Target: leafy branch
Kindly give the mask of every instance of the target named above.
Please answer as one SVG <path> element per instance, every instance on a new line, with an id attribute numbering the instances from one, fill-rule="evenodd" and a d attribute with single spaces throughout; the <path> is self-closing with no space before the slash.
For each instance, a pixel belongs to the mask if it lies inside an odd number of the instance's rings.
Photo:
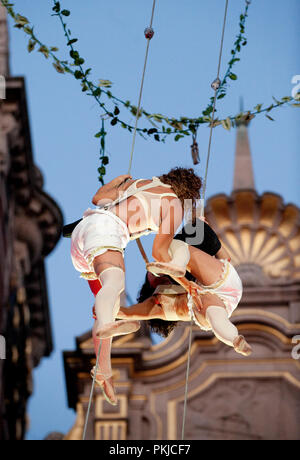
<path id="1" fill-rule="evenodd" d="M 129 101 L 124 101 L 113 95 L 110 89 L 112 85 L 111 81 L 101 79 L 96 86 L 89 78 L 92 68 L 84 69 L 85 60 L 75 48 L 78 39 L 72 36 L 71 32 L 66 23 L 66 18 L 70 16 L 71 12 L 61 8 L 61 1 L 53 0 L 53 16 L 57 16 L 61 22 L 72 62 L 59 59 L 56 54 L 59 50 L 56 46 L 47 46 L 35 35 L 34 28 L 26 17 L 14 12 L 14 4 L 7 0 L 0 0 L 2 4 L 15 22 L 15 27 L 22 30 L 30 36 L 28 47 L 30 53 L 38 47 L 38 52 L 42 53 L 46 59 L 52 58 L 54 67 L 58 73 L 63 74 L 68 73 L 81 83 L 82 91 L 95 99 L 101 109 L 112 126 L 119 125 L 130 132 L 135 128 L 120 118 L 120 105 L 129 110 L 132 115 L 136 116 L 138 108 Z M 144 117 L 153 126 L 149 128 L 138 128 L 137 131 L 143 138 L 152 137 L 157 141 L 165 142 L 166 137 L 173 135 L 176 142 L 182 138 L 196 133 L 200 124 L 211 126 L 212 120 L 211 116 L 213 109 L 213 103 L 214 97 L 210 97 L 210 102 L 199 118 L 182 117 L 178 118 L 165 116 L 159 113 L 151 114 L 142 109 L 138 117 Z M 239 31 L 231 53 L 231 58 L 216 97 L 220 100 L 226 96 L 228 87 L 228 80 L 236 81 L 238 77 L 233 71 L 233 66 L 241 60 L 237 56 L 248 42 L 245 33 L 250 1 L 245 0 L 245 8 L 239 19 Z M 243 121 L 249 121 L 258 115 L 264 113 L 268 119 L 274 121 L 270 115 L 271 111 L 284 105 L 300 106 L 300 94 L 295 97 L 283 97 L 280 101 L 274 98 L 274 103 L 263 109 L 263 104 L 257 104 L 252 110 L 222 119 L 214 119 L 214 127 L 221 125 L 227 130 Z M 106 134 L 103 123 L 102 128 L 94 137 L 101 138 L 100 166 L 98 170 L 100 175 L 99 179 L 102 183 L 106 171 L 105 166 L 109 163 L 109 159 L 105 154 L 105 138 Z M 103 99 L 104 94 L 114 106 L 110 110 Z"/>
<path id="2" fill-rule="evenodd" d="M 66 17 L 70 16 L 71 12 L 61 7 L 61 2 L 53 0 L 54 4 L 53 8 L 54 16 L 58 16 L 63 28 L 65 36 L 67 40 L 67 45 L 70 49 L 70 57 L 74 60 L 71 64 L 67 61 L 60 60 L 54 53 L 58 51 L 57 47 L 48 47 L 40 41 L 34 33 L 33 27 L 29 27 L 29 23 L 28 19 L 15 13 L 9 0 L 1 0 L 1 2 L 7 9 L 9 14 L 12 16 L 16 23 L 15 27 L 22 29 L 31 36 L 28 46 L 28 51 L 32 52 L 38 43 L 40 52 L 47 58 L 52 57 L 54 68 L 60 73 L 71 73 L 76 79 L 81 81 L 82 91 L 93 97 L 102 110 L 111 120 L 112 127 L 119 124 L 130 132 L 134 129 L 132 126 L 120 118 L 120 110 L 119 105 L 122 105 L 131 112 L 132 116 L 137 116 L 137 107 L 132 105 L 130 101 L 124 101 L 114 96 L 110 90 L 104 88 L 110 88 L 112 84 L 109 80 L 100 80 L 99 85 L 95 85 L 88 77 L 92 69 L 83 70 L 83 65 L 85 61 L 77 50 L 73 46 L 79 39 L 71 37 L 71 32 L 66 23 Z M 195 133 L 196 127 L 200 124 L 206 124 L 211 122 L 210 115 L 212 108 L 209 107 L 203 112 L 203 116 L 196 119 L 187 117 L 181 117 L 177 119 L 174 117 L 168 117 L 158 113 L 151 114 L 142 109 L 140 113 L 140 117 L 144 116 L 152 126 L 151 128 L 138 128 L 138 133 L 142 136 L 154 137 L 155 141 L 165 141 L 166 137 L 170 135 L 175 135 L 174 140 L 177 141 L 185 136 Z M 231 69 L 234 63 L 239 60 L 234 55 L 240 51 L 240 42 L 246 43 L 246 39 L 243 34 L 248 8 L 248 2 L 246 2 L 246 7 L 245 12 L 241 15 L 240 34 L 237 40 L 234 53 L 223 81 L 220 90 L 220 98 L 225 96 L 225 87 L 228 75 L 231 79 L 234 79 Z M 115 104 L 111 111 L 101 99 L 102 93 Z M 75 71 L 70 67 L 76 67 Z M 160 123 L 161 128 L 157 129 Z"/>
<path id="3" fill-rule="evenodd" d="M 222 99 L 226 96 L 228 87 L 228 78 L 235 82 L 239 77 L 232 71 L 235 64 L 241 60 L 236 56 L 242 51 L 242 47 L 247 45 L 247 39 L 245 33 L 246 20 L 247 20 L 250 3 L 249 1 L 245 1 L 245 10 L 240 16 L 240 23 L 239 21 L 240 32 L 235 41 L 234 47 L 231 51 L 231 58 L 228 64 L 228 67 L 219 88 L 217 92 L 217 98 L 218 100 Z M 210 97 L 210 103 L 206 109 L 202 113 L 203 116 L 209 116 L 213 112 L 214 96 Z"/>

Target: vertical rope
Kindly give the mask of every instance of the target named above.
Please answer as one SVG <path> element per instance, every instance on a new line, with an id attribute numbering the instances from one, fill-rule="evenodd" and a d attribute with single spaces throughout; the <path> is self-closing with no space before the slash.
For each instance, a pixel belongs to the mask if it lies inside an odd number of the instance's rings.
<path id="1" fill-rule="evenodd" d="M 190 328 L 189 339 L 188 358 L 187 362 L 186 379 L 185 390 L 184 407 L 183 416 L 182 431 L 182 435 L 181 439 L 184 440 L 185 432 L 185 426 L 186 416 L 187 404 L 188 386 L 188 382 L 190 369 L 191 353 L 192 337 L 192 333 L 193 323 L 191 322 Z"/>
<path id="2" fill-rule="evenodd" d="M 219 88 L 217 87 L 215 90 L 213 107 L 211 127 L 210 128 L 210 135 L 209 140 L 207 160 L 206 165 L 204 182 L 203 187 L 203 203 L 205 200 L 207 183 L 208 171 L 211 153 L 212 136 L 213 132 L 214 124 L 214 120 L 216 105 L 217 93 Z M 223 50 L 225 31 L 227 17 L 228 7 L 229 0 L 226 0 L 224 19 L 223 26 L 221 42 L 219 57 L 217 76 L 217 80 L 219 80 L 220 74 L 221 63 Z M 204 213 L 204 208 L 203 211 Z"/>
<path id="3" fill-rule="evenodd" d="M 100 355 L 102 343 L 102 340 L 100 340 L 97 357 L 95 370 L 94 373 L 91 390 L 89 400 L 88 408 L 86 417 L 85 422 L 82 440 L 85 440 L 86 436 L 87 426 L 88 424 L 91 407 L 93 397 L 95 382 L 98 369 Z"/>
<path id="4" fill-rule="evenodd" d="M 147 45 L 145 58 L 142 77 L 141 85 L 139 95 L 138 105 L 135 123 L 132 145 L 129 165 L 128 174 L 132 173 L 131 172 L 133 157 L 135 147 L 136 135 L 137 131 L 138 121 L 140 114 L 142 96 L 143 92 L 144 82 L 147 64 L 149 51 L 150 42 L 151 38 L 147 38 Z M 151 17 L 150 24 L 150 28 L 152 28 L 153 22 L 156 3 L 156 0 L 153 0 L 152 12 Z"/>

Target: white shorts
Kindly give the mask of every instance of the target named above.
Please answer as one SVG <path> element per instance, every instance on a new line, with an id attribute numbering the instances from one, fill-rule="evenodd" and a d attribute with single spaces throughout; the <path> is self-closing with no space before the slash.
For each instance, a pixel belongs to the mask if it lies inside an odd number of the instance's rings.
<path id="1" fill-rule="evenodd" d="M 76 227 L 72 233 L 71 248 L 71 256 L 73 264 L 76 270 L 82 273 L 83 277 L 91 279 L 95 278 L 94 273 L 93 262 L 96 257 L 103 254 L 109 250 L 115 250 L 123 253 L 130 239 L 129 231 L 126 224 L 117 216 L 109 211 L 97 209 L 88 209 L 84 214 L 83 219 Z"/>
<path id="2" fill-rule="evenodd" d="M 237 272 L 233 266 L 226 260 L 221 260 L 224 265 L 222 276 L 220 281 L 208 286 L 201 285 L 198 281 L 197 283 L 203 290 L 200 291 L 203 293 L 208 293 L 216 295 L 223 301 L 229 318 L 237 307 L 240 301 L 242 296 L 243 290 L 242 282 Z"/>

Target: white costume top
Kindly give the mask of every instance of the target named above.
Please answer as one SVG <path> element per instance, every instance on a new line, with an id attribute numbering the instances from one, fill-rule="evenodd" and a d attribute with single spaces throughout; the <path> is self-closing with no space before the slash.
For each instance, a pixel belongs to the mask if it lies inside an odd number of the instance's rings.
<path id="1" fill-rule="evenodd" d="M 173 197 L 178 199 L 177 195 L 173 192 L 159 193 L 150 192 L 149 189 L 160 187 L 171 188 L 171 186 L 162 182 L 159 178 L 154 176 L 149 184 L 139 187 L 136 185 L 146 179 L 139 179 L 129 186 L 127 190 L 118 198 L 112 202 L 99 207 L 92 211 L 97 212 L 98 209 L 102 211 L 109 211 L 115 214 L 115 207 L 126 201 L 129 198 L 134 196 L 138 199 L 144 211 L 146 219 L 146 228 L 141 232 L 130 234 L 130 239 L 133 240 L 153 232 L 158 232 L 161 221 L 161 200 L 165 197 Z"/>
<path id="2" fill-rule="evenodd" d="M 147 190 L 160 186 L 171 188 L 171 185 L 163 184 L 158 177 L 153 177 L 152 182 L 137 189 L 137 183 L 144 179 L 136 181 L 118 198 L 113 202 L 91 209 L 90 208 L 85 211 L 82 221 L 77 225 L 72 234 L 71 247 L 71 256 L 75 269 L 81 272 L 83 277 L 90 279 L 96 279 L 93 267 L 93 262 L 96 257 L 103 254 L 109 250 L 119 251 L 123 253 L 129 241 L 159 230 L 161 219 L 161 202 L 162 198 L 172 196 L 178 199 L 177 195 L 171 192 L 163 193 L 154 193 Z M 116 214 L 116 206 L 126 202 L 126 200 L 132 196 L 136 196 L 144 210 L 145 216 L 145 226 L 143 225 L 143 230 L 137 233 L 129 233 L 128 224 Z"/>

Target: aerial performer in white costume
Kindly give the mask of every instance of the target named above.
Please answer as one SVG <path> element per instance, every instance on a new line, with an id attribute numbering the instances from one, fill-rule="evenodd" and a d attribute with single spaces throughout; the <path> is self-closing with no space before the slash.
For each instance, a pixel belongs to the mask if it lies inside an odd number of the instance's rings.
<path id="1" fill-rule="evenodd" d="M 184 276 L 185 268 L 180 265 L 178 258 L 172 251 L 173 237 L 183 221 L 185 201 L 186 199 L 194 210 L 200 197 L 201 179 L 194 173 L 193 169 L 175 168 L 167 174 L 149 180 L 145 179 L 134 180 L 128 175 L 120 176 L 98 190 L 92 201 L 96 208 L 87 210 L 84 214 L 82 219 L 72 231 L 71 254 L 74 267 L 87 279 L 100 281 L 101 287 L 95 298 L 95 322 L 93 330 L 96 356 L 98 351 L 100 340 L 102 341 L 98 371 L 96 377 L 96 382 L 100 385 L 107 400 L 112 404 L 117 404 L 113 386 L 110 359 L 110 350 L 112 337 L 137 331 L 140 326 L 139 320 L 127 320 L 115 321 L 120 307 L 120 296 L 125 287 L 125 276 L 124 251 L 129 241 L 150 233 L 156 233 L 152 253 L 154 259 L 172 272 L 173 276 Z"/>
<path id="2" fill-rule="evenodd" d="M 191 225 L 186 226 L 181 233 L 176 236 L 171 247 L 176 247 L 175 254 L 183 263 L 182 268 L 188 268 L 187 278 L 177 278 L 181 285 L 176 284 L 169 276 L 154 277 L 150 272 L 147 273 L 145 282 L 140 292 L 139 303 L 130 307 L 121 307 L 117 317 L 124 319 L 150 320 L 150 326 L 156 332 L 166 337 L 180 321 L 189 321 L 193 319 L 200 328 L 207 331 L 212 331 L 219 340 L 234 348 L 236 352 L 248 357 L 253 351 L 244 337 L 239 334 L 238 330 L 229 319 L 241 300 L 243 290 L 242 283 L 238 274 L 230 262 L 230 257 L 209 225 L 205 223 L 203 241 L 199 244 L 196 239 L 191 245 L 187 245 L 186 240 L 193 241 L 191 237 L 193 229 Z M 148 264 L 149 271 L 171 273 L 161 263 Z"/>

